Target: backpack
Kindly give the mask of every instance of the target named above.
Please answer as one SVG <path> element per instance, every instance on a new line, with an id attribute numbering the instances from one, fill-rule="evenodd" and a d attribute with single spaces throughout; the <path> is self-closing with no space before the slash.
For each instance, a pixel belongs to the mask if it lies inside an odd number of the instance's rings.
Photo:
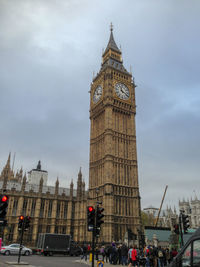
<path id="1" fill-rule="evenodd" d="M 158 257 L 160 257 L 158 258 L 163 257 L 163 253 L 160 249 L 158 252 Z"/>

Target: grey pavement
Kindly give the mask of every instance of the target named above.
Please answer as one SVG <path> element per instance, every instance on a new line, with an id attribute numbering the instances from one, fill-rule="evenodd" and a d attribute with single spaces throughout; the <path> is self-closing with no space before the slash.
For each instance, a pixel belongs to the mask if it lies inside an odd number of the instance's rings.
<path id="1" fill-rule="evenodd" d="M 25 262 L 29 264 L 27 265 L 22 265 L 14 264 L 14 262 L 16 263 L 18 258 L 16 257 L 18 256 L 6 256 L 0 255 L 0 267 L 15 267 L 17 266 L 38 267 L 84 267 L 91 266 L 92 264 L 88 259 L 87 263 L 85 260 L 80 260 L 80 257 L 72 257 L 60 256 L 46 257 L 38 255 L 26 256 L 21 257 L 21 262 Z M 118 267 L 123 265 L 112 265 L 108 263 L 104 263 L 104 267 L 111 267 L 113 266 Z M 94 265 L 95 267 L 97 266 L 97 262 L 96 260 Z"/>
<path id="2" fill-rule="evenodd" d="M 13 262 L 17 262 L 17 256 L 6 256 L 0 255 L 0 267 L 13 267 L 17 266 L 38 267 L 81 267 L 86 266 L 81 263 L 75 261 L 80 259 L 80 257 L 76 257 L 56 256 L 51 256 L 53 257 L 46 256 L 48 257 L 37 255 L 27 256 L 23 256 L 21 259 L 22 262 L 26 262 L 30 265 L 19 265 L 13 264 Z M 12 264 L 7 264 L 10 262 Z"/>
<path id="3" fill-rule="evenodd" d="M 89 260 L 85 261 L 86 260 L 79 260 L 81 259 L 75 261 L 82 264 L 85 264 L 87 266 L 91 266 L 91 262 Z M 113 265 L 109 263 L 104 262 L 104 267 L 112 267 L 113 266 L 118 267 L 122 267 L 122 265 Z M 97 265 L 97 261 L 95 260 L 94 266 L 96 267 Z"/>

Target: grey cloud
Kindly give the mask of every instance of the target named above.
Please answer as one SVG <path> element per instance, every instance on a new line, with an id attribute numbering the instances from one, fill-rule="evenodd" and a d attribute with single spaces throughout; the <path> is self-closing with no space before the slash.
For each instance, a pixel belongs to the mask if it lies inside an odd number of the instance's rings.
<path id="1" fill-rule="evenodd" d="M 189 198 L 195 187 L 198 194 L 200 189 L 197 184 L 199 173 L 199 103 L 200 99 L 199 88 L 199 69 L 200 57 L 199 48 L 200 40 L 198 27 L 200 20 L 198 11 L 200 6 L 199 1 L 174 1 L 170 0 L 166 2 L 153 0 L 139 1 L 92 1 L 87 0 L 81 1 L 30 1 L 20 0 L 16 5 L 11 1 L 0 1 L 0 121 L 0 168 L 4 165 L 9 151 L 16 151 L 16 169 L 23 165 L 26 170 L 32 169 L 40 158 L 45 169 L 49 170 L 49 180 L 53 185 L 58 174 L 62 185 L 69 185 L 72 178 L 76 179 L 79 167 L 82 166 L 83 174 L 88 184 L 89 154 L 89 92 L 93 69 L 96 73 L 100 69 L 102 47 L 106 47 L 109 36 L 109 25 L 112 20 L 114 27 L 114 36 L 118 45 L 122 45 L 124 64 L 128 70 L 131 64 L 137 87 L 136 91 L 137 113 L 136 118 L 139 173 L 140 188 L 143 207 L 153 204 L 158 207 L 166 184 L 170 184 L 166 197 L 166 203 L 177 205 L 178 198 L 185 195 Z"/>

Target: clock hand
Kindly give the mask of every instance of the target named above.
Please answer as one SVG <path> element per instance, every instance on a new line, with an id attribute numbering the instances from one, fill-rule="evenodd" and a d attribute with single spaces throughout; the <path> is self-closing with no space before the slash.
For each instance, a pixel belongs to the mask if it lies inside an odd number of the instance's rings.
<path id="1" fill-rule="evenodd" d="M 125 92 L 125 94 L 128 98 L 130 96 Z"/>

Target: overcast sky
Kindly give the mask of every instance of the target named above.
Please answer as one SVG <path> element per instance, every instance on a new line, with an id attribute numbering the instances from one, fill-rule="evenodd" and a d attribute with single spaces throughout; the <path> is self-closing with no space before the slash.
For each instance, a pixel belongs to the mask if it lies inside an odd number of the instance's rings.
<path id="1" fill-rule="evenodd" d="M 109 27 L 111 21 L 114 26 L 114 37 L 116 42 L 122 49 L 124 65 L 129 71 L 131 66 L 137 87 L 136 92 L 137 113 L 136 117 L 138 158 L 140 190 L 143 208 L 151 205 L 159 207 L 165 186 L 169 186 L 163 207 L 177 205 L 179 198 L 190 198 L 196 194 L 200 198 L 200 85 L 200 36 L 199 32 L 200 18 L 200 0 L 195 0 L 95 0 L 0 0 L 0 170 L 5 165 L 9 151 L 16 154 L 14 170 L 19 169 L 22 165 L 25 172 L 35 168 L 39 159 L 42 163 L 42 168 L 49 171 L 49 184 L 54 184 L 58 175 L 61 186 L 68 187 L 72 178 L 75 182 L 80 166 L 87 185 L 89 172 L 89 137 L 90 132 L 89 109 L 89 93 L 93 72 L 98 72 L 100 68 L 102 51 L 107 45 L 110 33 Z"/>

